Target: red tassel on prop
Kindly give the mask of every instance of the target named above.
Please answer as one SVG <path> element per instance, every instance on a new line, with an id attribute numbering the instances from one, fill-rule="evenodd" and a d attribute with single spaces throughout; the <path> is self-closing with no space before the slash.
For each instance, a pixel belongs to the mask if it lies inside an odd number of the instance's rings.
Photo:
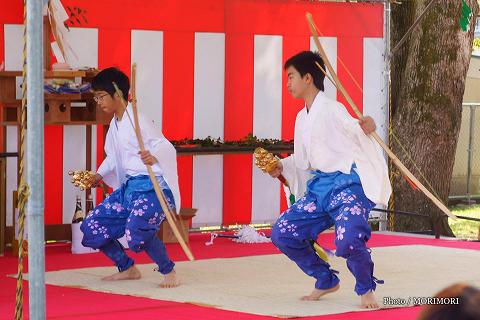
<path id="1" fill-rule="evenodd" d="M 412 188 L 413 189 L 417 191 L 419 190 L 418 186 L 408 177 L 404 175 L 403 177 Z"/>
<path id="2" fill-rule="evenodd" d="M 284 176 L 280 174 L 277 178 L 283 183 L 283 184 L 288 186 L 288 184 Z"/>

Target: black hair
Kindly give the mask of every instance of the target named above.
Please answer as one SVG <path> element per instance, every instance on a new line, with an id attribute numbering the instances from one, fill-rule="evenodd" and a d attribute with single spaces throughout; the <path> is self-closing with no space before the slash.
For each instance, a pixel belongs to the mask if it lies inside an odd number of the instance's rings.
<path id="1" fill-rule="evenodd" d="M 113 82 L 115 82 L 119 89 L 122 91 L 124 99 L 127 101 L 130 87 L 129 79 L 127 75 L 118 69 L 114 67 L 110 67 L 103 70 L 96 75 L 93 79 L 91 84 L 94 91 L 104 91 L 108 93 L 113 97 L 116 91 L 114 85 L 113 87 Z"/>
<path id="2" fill-rule="evenodd" d="M 428 304 L 423 307 L 418 318 L 420 320 L 448 320 L 452 319 L 463 320 L 469 320 L 480 319 L 480 290 L 477 288 L 466 284 L 458 283 L 450 286 L 437 293 L 434 298 L 445 299 L 443 304 Z"/>
<path id="3" fill-rule="evenodd" d="M 314 84 L 319 90 L 324 91 L 324 80 L 325 76 L 323 72 L 319 69 L 315 62 L 318 62 L 325 71 L 325 65 L 323 60 L 317 52 L 307 51 L 303 51 L 291 57 L 285 62 L 284 67 L 285 70 L 291 66 L 292 66 L 299 72 L 302 77 L 308 73 L 312 76 Z"/>

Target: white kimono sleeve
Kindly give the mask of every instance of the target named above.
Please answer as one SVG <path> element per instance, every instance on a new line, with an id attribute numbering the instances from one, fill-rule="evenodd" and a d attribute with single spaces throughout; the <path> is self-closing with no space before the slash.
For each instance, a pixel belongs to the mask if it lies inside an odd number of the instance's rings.
<path id="1" fill-rule="evenodd" d="M 298 168 L 295 163 L 295 158 L 294 154 L 280 160 L 283 166 L 282 174 L 287 181 L 289 187 L 284 186 L 284 190 L 287 201 L 288 206 L 290 206 L 290 200 L 289 202 L 290 193 L 294 195 L 296 201 L 298 200 L 305 194 L 308 180 L 310 179 L 312 175 L 308 173 L 308 171 Z"/>
<path id="2" fill-rule="evenodd" d="M 387 206 L 392 190 L 388 173 L 388 169 L 383 151 L 378 143 L 370 136 L 365 135 L 357 120 L 349 115 L 344 106 L 335 109 L 339 111 L 336 113 L 337 121 L 340 121 L 342 126 L 346 133 L 352 141 L 357 152 L 353 152 L 355 161 L 360 179 L 366 196 L 374 203 Z"/>
<path id="3" fill-rule="evenodd" d="M 177 157 L 176 150 L 172 144 L 166 139 L 159 128 L 155 127 L 151 121 L 139 114 L 140 127 L 142 131 L 142 136 L 144 140 L 145 146 L 158 161 L 157 165 L 158 165 L 163 173 L 163 177 L 172 191 L 174 198 L 176 210 L 179 214 L 181 206 L 181 198 L 179 189 L 177 167 Z"/>
<path id="4" fill-rule="evenodd" d="M 101 175 L 104 182 L 113 189 L 117 189 L 119 187 L 120 183 L 117 176 L 115 156 L 114 152 L 114 148 L 110 131 L 109 129 L 106 136 L 105 145 L 104 150 L 105 148 L 106 157 L 98 168 L 97 173 Z"/>

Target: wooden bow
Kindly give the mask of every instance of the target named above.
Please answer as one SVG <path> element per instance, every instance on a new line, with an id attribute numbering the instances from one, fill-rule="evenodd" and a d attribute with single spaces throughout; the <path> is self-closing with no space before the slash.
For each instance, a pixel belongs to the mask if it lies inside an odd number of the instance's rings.
<path id="1" fill-rule="evenodd" d="M 403 174 L 409 179 L 443 212 L 451 218 L 456 220 L 456 216 L 451 213 L 449 209 L 426 188 L 403 164 L 380 137 L 376 132 L 372 132 L 370 135 L 384 150 L 391 159 L 392 161 Z M 313 20 L 311 13 L 307 13 L 306 16 L 314 41 L 319 53 L 323 60 L 332 78 L 328 77 L 345 98 L 359 119 L 363 119 L 364 117 L 347 92 L 339 80 L 319 40 L 319 37 L 316 26 Z M 317 66 L 325 73 L 325 71 L 318 64 Z"/>

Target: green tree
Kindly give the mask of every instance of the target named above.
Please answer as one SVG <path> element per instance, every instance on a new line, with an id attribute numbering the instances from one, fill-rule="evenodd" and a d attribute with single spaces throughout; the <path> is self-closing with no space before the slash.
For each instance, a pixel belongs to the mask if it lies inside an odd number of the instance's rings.
<path id="1" fill-rule="evenodd" d="M 475 21 L 479 8 L 477 0 L 465 0 L 466 4 L 473 10 L 469 23 L 469 32 L 461 31 L 460 20 L 462 12 L 462 1 L 454 0 L 437 0 L 398 52 L 392 57 L 392 124 L 394 133 L 402 145 L 392 142 L 392 149 L 397 155 L 414 173 L 425 186 L 429 182 L 442 201 L 446 203 L 448 198 L 457 142 L 461 120 L 462 104 L 466 75 L 470 61 Z M 428 219 L 408 216 L 395 215 L 394 222 L 395 231 L 422 231 L 432 229 L 434 222 L 439 221 L 442 235 L 454 236 L 445 217 L 436 206 L 420 192 L 413 190 L 400 175 L 395 175 L 393 182 L 395 209 L 416 212 L 428 216 Z M 398 42 L 429 2 L 424 0 L 403 1 L 392 8 L 392 48 Z M 417 174 L 407 156 L 404 155 L 403 148 L 407 150 L 415 163 L 427 178 L 422 178 Z"/>

